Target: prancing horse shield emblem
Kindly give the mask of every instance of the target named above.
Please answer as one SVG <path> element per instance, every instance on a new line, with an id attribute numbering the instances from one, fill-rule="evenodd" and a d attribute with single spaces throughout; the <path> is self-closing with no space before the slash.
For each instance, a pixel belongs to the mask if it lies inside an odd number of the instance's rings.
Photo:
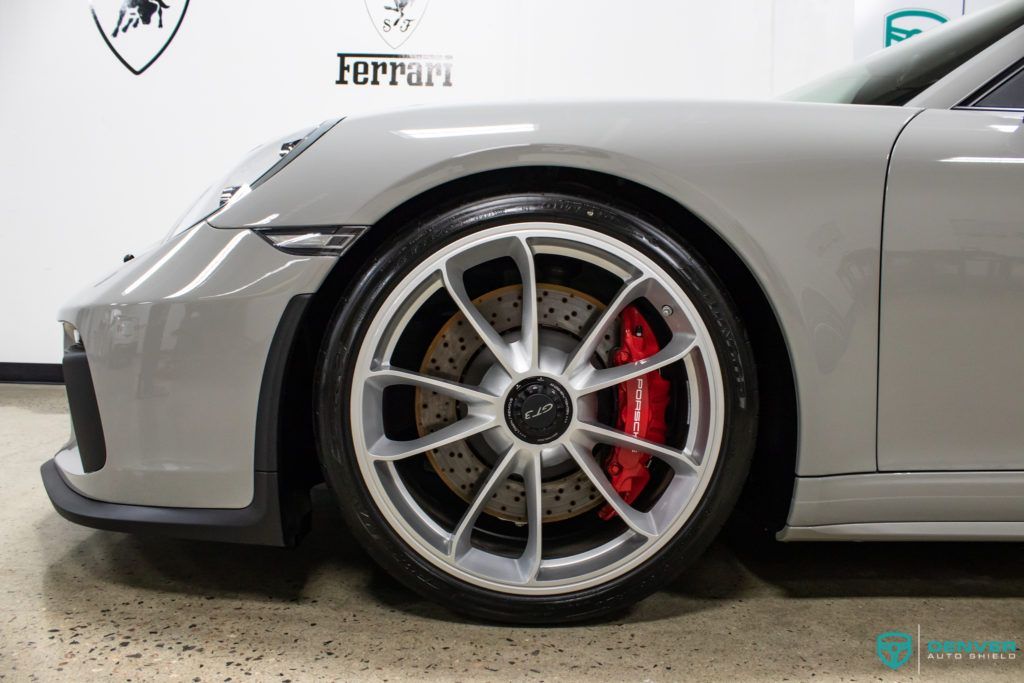
<path id="1" fill-rule="evenodd" d="M 188 8 L 189 0 L 91 0 L 92 14 L 97 27 L 106 44 L 123 65 L 136 75 L 141 74 L 160 57 L 176 34 Z"/>
<path id="2" fill-rule="evenodd" d="M 912 654 L 913 637 L 909 634 L 901 632 L 886 632 L 878 635 L 876 639 L 876 652 L 880 660 L 888 667 L 895 670 L 906 664 Z"/>
<path id="3" fill-rule="evenodd" d="M 429 0 L 365 0 L 367 10 L 376 30 L 383 39 L 392 49 L 396 49 L 404 43 L 418 27 L 426 10 Z"/>

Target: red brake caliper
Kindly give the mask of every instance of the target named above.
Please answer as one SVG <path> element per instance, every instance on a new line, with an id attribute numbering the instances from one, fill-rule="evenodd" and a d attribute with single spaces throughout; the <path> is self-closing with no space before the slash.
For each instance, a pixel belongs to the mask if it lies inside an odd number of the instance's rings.
<path id="1" fill-rule="evenodd" d="M 640 377 L 618 384 L 619 409 L 617 428 L 635 437 L 664 444 L 667 429 L 665 415 L 669 400 L 669 382 L 656 370 Z M 603 465 L 613 487 L 626 503 L 632 503 L 651 479 L 648 468 L 651 455 L 624 447 L 616 447 Z M 643 360 L 657 353 L 660 347 L 648 322 L 636 307 L 630 305 L 622 313 L 621 345 L 613 355 L 612 365 L 616 366 Z M 609 520 L 617 514 L 610 505 L 605 505 L 598 514 L 602 519 Z"/>

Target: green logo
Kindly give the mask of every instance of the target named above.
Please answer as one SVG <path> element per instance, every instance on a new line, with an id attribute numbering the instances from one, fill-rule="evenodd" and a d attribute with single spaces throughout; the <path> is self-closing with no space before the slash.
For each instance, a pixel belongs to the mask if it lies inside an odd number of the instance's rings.
<path id="1" fill-rule="evenodd" d="M 948 22 L 948 18 L 943 15 L 933 11 L 917 9 L 907 9 L 894 12 L 886 16 L 885 29 L 885 48 L 917 35 L 937 25 Z"/>
<path id="2" fill-rule="evenodd" d="M 883 664 L 895 671 L 908 662 L 912 654 L 913 638 L 909 633 L 891 631 L 879 634 L 876 639 L 876 653 Z"/>

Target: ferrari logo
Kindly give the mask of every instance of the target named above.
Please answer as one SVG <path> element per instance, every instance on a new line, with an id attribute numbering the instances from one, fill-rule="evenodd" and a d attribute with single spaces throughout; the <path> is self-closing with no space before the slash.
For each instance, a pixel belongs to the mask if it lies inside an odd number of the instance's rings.
<path id="1" fill-rule="evenodd" d="M 412 34 L 418 26 L 426 10 L 429 0 L 365 0 L 366 7 L 375 28 L 383 40 L 393 49 L 400 47 Z"/>

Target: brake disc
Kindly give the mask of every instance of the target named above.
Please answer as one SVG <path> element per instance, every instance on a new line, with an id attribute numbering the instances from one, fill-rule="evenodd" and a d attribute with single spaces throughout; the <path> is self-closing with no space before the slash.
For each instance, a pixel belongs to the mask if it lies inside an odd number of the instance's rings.
<path id="1" fill-rule="evenodd" d="M 421 372 L 462 382 L 465 371 L 484 344 L 460 311 L 448 320 L 431 343 L 420 368 Z M 557 285 L 538 283 L 538 312 L 542 328 L 557 331 L 578 340 L 593 318 L 604 310 L 603 304 L 580 291 Z M 543 522 L 569 519 L 601 505 L 604 501 L 589 479 L 577 466 L 569 472 L 545 472 L 542 484 Z M 477 487 L 483 483 L 490 468 L 465 440 L 426 452 L 431 465 L 448 487 L 465 501 L 470 502 Z M 492 291 L 474 300 L 474 304 L 499 334 L 519 328 L 522 286 L 513 285 Z M 417 388 L 416 393 L 416 419 L 419 435 L 424 436 L 456 421 L 458 417 L 456 400 L 436 392 Z M 510 478 L 485 506 L 484 513 L 519 524 L 526 521 L 525 489 L 522 482 Z M 600 358 L 608 358 L 616 337 L 608 333 L 595 351 Z"/>

